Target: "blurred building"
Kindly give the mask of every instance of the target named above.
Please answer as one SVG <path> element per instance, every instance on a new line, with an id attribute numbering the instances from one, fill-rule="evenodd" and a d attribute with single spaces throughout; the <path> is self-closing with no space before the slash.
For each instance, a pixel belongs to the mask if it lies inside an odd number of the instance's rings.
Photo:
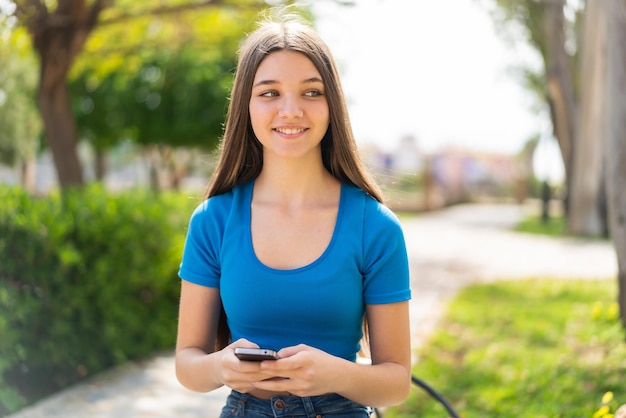
<path id="1" fill-rule="evenodd" d="M 424 167 L 424 155 L 418 147 L 417 139 L 413 136 L 407 135 L 402 138 L 397 148 L 392 155 L 391 169 L 396 173 L 419 173 L 423 171 Z"/>
<path id="2" fill-rule="evenodd" d="M 482 198 L 511 198 L 515 196 L 515 189 L 519 179 L 519 164 L 515 155 L 483 152 L 458 148 L 448 148 L 430 156 L 430 169 L 432 174 L 433 186 L 438 192 L 447 204 L 476 200 Z"/>
<path id="3" fill-rule="evenodd" d="M 518 199 L 520 179 L 523 175 L 520 171 L 520 166 L 517 156 L 508 154 L 484 152 L 457 147 L 449 147 L 436 152 L 427 154 L 421 151 L 415 138 L 408 136 L 401 140 L 397 149 L 392 152 L 385 152 L 375 145 L 369 144 L 360 147 L 361 154 L 387 194 L 392 197 L 389 203 L 397 209 L 416 210 L 431 210 L 462 202 L 468 202 L 484 199 Z"/>

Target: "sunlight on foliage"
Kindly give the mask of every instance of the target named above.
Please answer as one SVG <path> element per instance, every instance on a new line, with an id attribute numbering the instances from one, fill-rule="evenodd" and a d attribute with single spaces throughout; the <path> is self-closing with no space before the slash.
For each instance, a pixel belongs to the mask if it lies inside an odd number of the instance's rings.
<path id="1" fill-rule="evenodd" d="M 592 318 L 598 321 L 617 322 L 619 319 L 619 304 L 616 302 L 604 303 L 597 301 L 593 306 L 591 313 Z"/>
<path id="2" fill-rule="evenodd" d="M 615 414 L 611 412 L 616 410 L 618 403 L 614 399 L 613 392 L 609 391 L 603 395 L 601 405 L 599 409 L 593 414 L 593 418 L 613 418 Z"/>
<path id="3" fill-rule="evenodd" d="M 625 396 L 623 381 L 626 364 L 625 332 L 618 320 L 611 320 L 617 284 L 612 280 L 559 280 L 537 279 L 474 285 L 466 288 L 450 303 L 446 315 L 427 344 L 419 349 L 419 360 L 413 370 L 414 374 L 429 383 L 448 399 L 462 416 L 555 418 L 595 416 L 606 418 L 614 415 L 619 404 L 615 399 Z M 386 411 L 387 418 L 442 417 L 441 405 L 416 389 L 404 404 Z"/>
<path id="4" fill-rule="evenodd" d="M 156 6 L 151 2 L 117 2 L 115 6 L 104 10 L 100 18 L 101 23 L 90 36 L 72 71 L 73 76 L 88 69 L 101 79 L 111 72 L 121 68 L 130 73 L 138 71 L 147 57 L 157 52 L 167 50 L 175 51 L 183 46 L 194 49 L 198 55 L 213 55 L 225 51 L 230 54 L 234 54 L 241 39 L 249 25 L 255 18 L 260 9 L 256 8 L 245 8 L 236 12 L 230 8 L 214 6 L 163 15 L 154 15 L 149 12 Z M 134 17 L 125 19 L 118 23 L 107 24 L 125 15 L 137 15 Z M 168 6 L 188 2 L 179 2 L 167 2 Z M 225 49 L 220 45 L 231 44 Z"/>

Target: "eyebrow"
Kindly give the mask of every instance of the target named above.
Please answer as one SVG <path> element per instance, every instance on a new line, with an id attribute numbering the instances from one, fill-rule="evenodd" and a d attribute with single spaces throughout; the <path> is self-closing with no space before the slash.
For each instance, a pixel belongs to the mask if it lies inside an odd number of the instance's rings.
<path id="1" fill-rule="evenodd" d="M 279 81 L 275 80 L 261 80 L 253 85 L 253 88 L 263 85 L 268 85 L 279 84 Z M 322 79 L 318 77 L 312 77 L 302 81 L 301 84 L 320 83 L 324 84 L 323 83 Z"/>

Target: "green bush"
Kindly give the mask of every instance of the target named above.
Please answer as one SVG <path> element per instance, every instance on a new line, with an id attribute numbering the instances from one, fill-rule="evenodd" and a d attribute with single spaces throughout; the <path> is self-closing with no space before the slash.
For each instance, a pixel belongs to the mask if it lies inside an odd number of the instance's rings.
<path id="1" fill-rule="evenodd" d="M 156 195 L 146 191 L 133 191 L 113 195 L 97 185 L 44 198 L 33 198 L 18 188 L 0 187 L 0 413 L 14 410 L 83 378 L 129 360 L 144 358 L 155 351 L 173 347 L 175 340 L 179 283 L 176 275 L 189 216 L 198 199 L 188 199 L 179 195 Z"/>

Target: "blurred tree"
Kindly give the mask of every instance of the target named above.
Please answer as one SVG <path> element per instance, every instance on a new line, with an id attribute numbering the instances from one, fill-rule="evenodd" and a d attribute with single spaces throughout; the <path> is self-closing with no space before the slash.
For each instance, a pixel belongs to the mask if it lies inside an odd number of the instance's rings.
<path id="1" fill-rule="evenodd" d="M 80 54 L 93 30 L 99 25 L 119 23 L 144 16 L 160 16 L 208 7 L 231 5 L 264 6 L 264 1 L 244 0 L 230 2 L 223 0 L 169 1 L 171 2 L 144 1 L 140 2 L 120 1 L 118 6 L 114 5 L 114 0 L 60 0 L 54 1 L 30 0 L 13 0 L 11 9 L 3 8 L 3 13 L 15 16 L 22 25 L 26 27 L 31 37 L 32 44 L 40 60 L 40 74 L 38 90 L 38 105 L 42 116 L 45 137 L 52 153 L 61 187 L 84 184 L 82 169 L 77 153 L 77 131 L 76 124 L 71 108 L 67 85 L 68 75 L 76 58 Z"/>
<path id="2" fill-rule="evenodd" d="M 586 2 L 581 35 L 580 74 L 580 94 L 577 132 L 578 132 L 573 162 L 574 169 L 570 174 L 570 185 L 572 192 L 569 204 L 568 231 L 574 235 L 600 236 L 607 235 L 608 229 L 604 188 L 603 156 L 605 131 L 606 73 L 606 21 L 603 11 L 603 0 L 590 0 Z"/>
<path id="3" fill-rule="evenodd" d="M 626 50 L 626 0 L 614 0 L 610 1 L 594 0 L 602 4 L 606 24 L 607 72 L 607 81 L 604 88 L 607 93 L 607 99 L 605 107 L 606 123 L 606 167 L 609 222 L 612 239 L 615 246 L 618 262 L 618 281 L 619 285 L 618 300 L 622 324 L 626 328 L 626 193 L 624 193 L 624 184 L 626 184 Z"/>
<path id="4" fill-rule="evenodd" d="M 70 76 L 70 86 L 81 139 L 88 138 L 96 151 L 96 178 L 103 178 L 106 151 L 124 139 L 131 139 L 143 146 L 150 160 L 154 179 L 161 165 L 175 186 L 179 176 L 185 175 L 185 166 L 180 164 L 183 158 L 174 158 L 175 148 L 186 147 L 214 148 L 222 131 L 222 124 L 227 107 L 227 99 L 236 62 L 236 50 L 250 22 L 254 22 L 259 10 L 249 7 L 236 13 L 228 9 L 212 8 L 185 14 L 171 15 L 168 19 L 148 18 L 136 19 L 131 27 L 124 25 L 104 26 L 95 31 Z"/>
<path id="5" fill-rule="evenodd" d="M 118 95 L 125 93 L 118 85 L 113 73 L 101 79 L 91 77 L 89 73 L 84 73 L 69 83 L 69 90 L 72 97 L 73 112 L 76 117 L 80 139 L 89 141 L 93 147 L 96 156 L 95 161 L 94 173 L 97 180 L 103 180 L 106 169 L 106 151 L 116 145 L 125 136 L 124 127 L 125 116 L 122 109 L 118 105 Z"/>
<path id="6" fill-rule="evenodd" d="M 33 191 L 35 186 L 34 181 L 35 159 L 39 143 L 39 137 L 41 133 L 41 121 L 38 114 L 35 101 L 35 92 L 37 80 L 37 76 L 34 64 L 34 57 L 30 54 L 25 33 L 19 33 L 12 37 L 0 37 L 0 162 L 12 166 L 19 166 L 21 184 L 28 190 Z"/>
<path id="7" fill-rule="evenodd" d="M 587 0 L 578 13 L 570 13 L 573 23 L 567 24 L 562 19 L 565 3 L 561 0 L 495 0 L 500 9 L 500 22 L 514 21 L 521 22 L 528 30 L 532 39 L 540 39 L 542 32 L 537 22 L 545 22 L 546 43 L 533 42 L 542 53 L 546 67 L 546 96 L 549 100 L 556 135 L 559 140 L 567 172 L 567 183 L 569 199 L 568 224 L 570 232 L 579 235 L 600 235 L 608 229 L 614 244 L 618 260 L 619 303 L 622 323 L 626 326 L 626 196 L 623 191 L 626 177 L 626 66 L 626 0 Z M 568 88 L 567 76 L 551 82 L 549 72 L 560 73 L 554 68 L 565 68 L 563 57 L 558 55 L 569 50 L 577 50 L 580 45 L 580 60 L 568 60 L 573 69 L 571 80 L 578 80 Z M 574 93 L 574 106 L 555 106 L 558 101 L 569 102 L 569 90 Z M 569 137 L 569 152 L 562 139 Z M 562 37 L 562 30 L 571 37 Z M 571 111 L 573 124 L 567 115 Z M 563 135 L 563 129 L 572 133 Z"/>
<path id="8" fill-rule="evenodd" d="M 173 54 L 159 54 L 152 60 L 145 63 L 140 73 L 132 79 L 128 90 L 132 97 L 126 95 L 125 106 L 135 141 L 144 146 L 153 158 L 152 171 L 153 187 L 159 187 L 160 183 L 157 175 L 159 163 L 165 171 L 167 186 L 178 187 L 180 180 L 187 175 L 184 159 L 176 155 L 176 150 L 185 147 L 210 149 L 216 146 L 221 135 L 224 118 L 227 110 L 227 100 L 235 66 L 235 51 L 220 57 L 201 57 L 188 47 L 184 47 Z"/>
<path id="9" fill-rule="evenodd" d="M 595 36 L 592 28 L 598 28 L 595 15 L 588 19 L 588 29 L 581 30 L 583 16 L 586 9 L 583 3 L 560 0 L 493 0 L 497 6 L 493 13 L 495 21 L 505 33 L 507 24 L 514 22 L 523 28 L 527 34 L 529 43 L 538 51 L 543 60 L 544 66 L 541 73 L 525 70 L 526 82 L 549 107 L 555 136 L 559 144 L 566 174 L 566 194 L 564 199 L 569 233 L 576 235 L 598 236 L 606 232 L 606 213 L 603 209 L 605 201 L 601 154 L 603 148 L 602 133 L 596 130 L 598 126 L 593 115 L 579 117 L 581 112 L 597 112 L 593 103 L 596 92 L 601 61 L 588 61 L 589 57 L 597 60 L 602 39 Z"/>
<path id="10" fill-rule="evenodd" d="M 535 181 L 533 169 L 533 163 L 541 136 L 537 133 L 526 140 L 522 148 L 519 152 L 516 157 L 518 176 L 516 187 L 516 199 L 518 203 L 522 203 L 527 197 L 529 193 L 529 184 Z"/>

